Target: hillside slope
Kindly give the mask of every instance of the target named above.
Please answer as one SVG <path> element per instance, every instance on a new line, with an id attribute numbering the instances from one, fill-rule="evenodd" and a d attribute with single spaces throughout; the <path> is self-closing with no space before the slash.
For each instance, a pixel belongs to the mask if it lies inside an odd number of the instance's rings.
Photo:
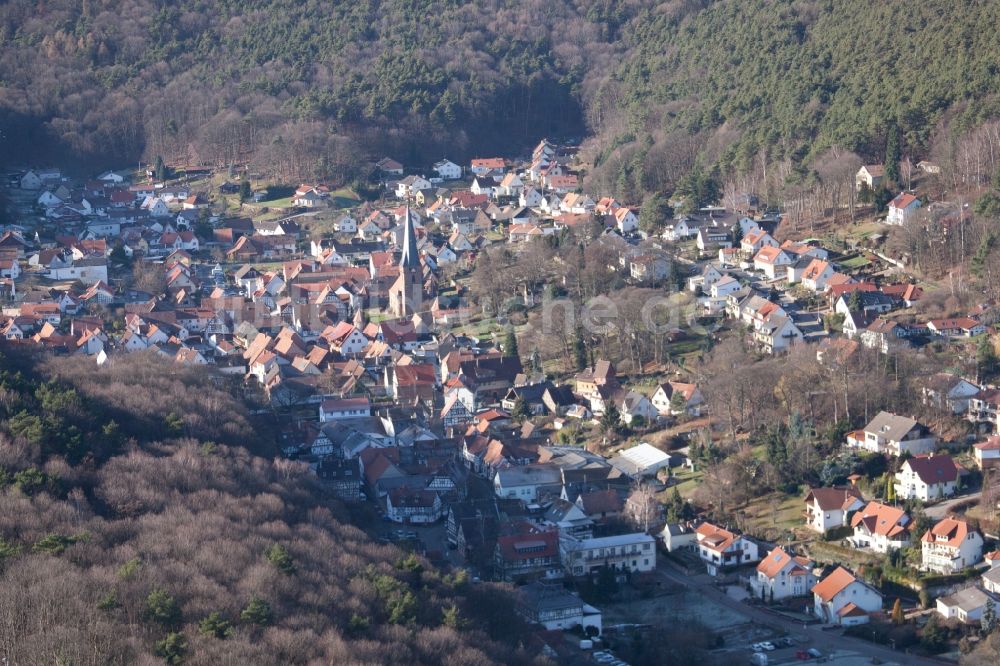
<path id="1" fill-rule="evenodd" d="M 247 163 L 284 177 L 354 177 L 361 159 L 388 153 L 412 165 L 492 153 L 515 154 L 542 136 L 577 138 L 588 132 L 598 136 L 596 183 L 637 198 L 645 191 L 674 189 L 695 164 L 743 171 L 760 159 L 806 164 L 832 145 L 870 160 L 883 158 L 889 137 L 898 135 L 902 155 L 926 156 L 950 136 L 998 113 L 1000 36 L 988 27 L 1000 21 L 1000 6 L 979 0 L 930 0 L 926 2 L 843 0 L 553 0 L 549 1 L 365 0 L 360 2 L 192 0 L 166 3 L 155 0 L 11 0 L 0 7 L 0 146 L 11 162 L 74 157 L 96 166 L 162 155 L 175 162 Z"/>
<path id="2" fill-rule="evenodd" d="M 329 499 L 304 467 L 255 456 L 238 442 L 255 444 L 256 432 L 243 409 L 199 372 L 182 369 L 143 355 L 120 359 L 100 371 L 85 359 L 27 360 L 8 354 L 0 360 L 0 606 L 0 652 L 13 663 L 131 664 L 159 662 L 176 656 L 191 664 L 304 664 L 308 663 L 461 664 L 526 663 L 533 661 L 516 647 L 522 631 L 501 589 L 441 575 L 394 548 L 377 544 L 345 521 L 338 503 Z"/>
<path id="3" fill-rule="evenodd" d="M 238 163 L 255 160 L 265 165 L 291 160 L 290 170 L 339 172 L 358 161 L 357 149 L 390 151 L 402 160 L 439 159 L 445 148 L 454 160 L 468 157 L 472 150 L 511 152 L 545 134 L 583 131 L 575 85 L 602 49 L 602 26 L 587 17 L 586 1 L 581 10 L 566 0 L 524 3 L 507 0 L 480 5 L 450 0 L 364 0 L 359 2 L 192 0 L 161 2 L 154 0 L 54 0 L 40 5 L 32 0 L 13 0 L 0 6 L 0 107 L 6 112 L 7 140 L 20 156 L 43 145 L 103 163 L 161 154 L 174 161 L 197 160 Z"/>
<path id="4" fill-rule="evenodd" d="M 637 190 L 671 189 L 684 170 L 671 172 L 662 165 L 701 163 L 736 170 L 748 170 L 762 155 L 773 161 L 789 157 L 795 165 L 809 162 L 832 146 L 857 153 L 867 161 L 883 160 L 889 135 L 898 133 L 901 155 L 927 156 L 935 147 L 935 130 L 943 120 L 953 120 L 937 143 L 947 144 L 950 130 L 962 131 L 1000 112 L 996 92 L 1000 87 L 1000 36 L 982 28 L 1000 22 L 1000 4 L 971 0 L 933 0 L 917 3 L 895 0 L 874 3 L 863 0 L 722 0 L 714 2 L 675 2 L 641 10 L 622 33 L 629 54 L 617 71 L 600 85 L 606 93 L 590 95 L 594 100 L 614 100 L 613 109 L 591 110 L 590 117 L 603 119 L 594 129 L 601 134 L 606 160 L 616 145 L 629 154 L 607 179 L 609 183 L 624 180 Z M 699 140 L 686 143 L 684 136 L 696 136 Z"/>

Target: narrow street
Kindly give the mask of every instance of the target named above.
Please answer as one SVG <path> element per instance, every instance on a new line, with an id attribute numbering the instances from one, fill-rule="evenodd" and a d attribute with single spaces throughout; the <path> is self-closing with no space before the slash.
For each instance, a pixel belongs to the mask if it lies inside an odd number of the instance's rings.
<path id="1" fill-rule="evenodd" d="M 954 662 L 912 655 L 866 641 L 841 635 L 839 631 L 823 631 L 820 625 L 806 625 L 734 599 L 716 587 L 710 577 L 705 574 L 691 576 L 681 571 L 670 561 L 660 555 L 657 572 L 672 583 L 695 590 L 706 597 L 745 617 L 748 621 L 758 624 L 767 625 L 786 632 L 793 638 L 799 641 L 802 648 L 815 647 L 825 655 L 840 650 L 851 651 L 868 658 L 876 658 L 887 664 L 938 666 Z"/>

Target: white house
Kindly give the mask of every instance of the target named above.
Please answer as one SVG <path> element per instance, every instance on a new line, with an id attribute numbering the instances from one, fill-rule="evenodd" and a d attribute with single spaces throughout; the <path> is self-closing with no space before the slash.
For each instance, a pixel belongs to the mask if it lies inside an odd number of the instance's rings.
<path id="1" fill-rule="evenodd" d="M 734 293 L 743 287 L 736 278 L 727 275 L 711 286 L 710 292 L 712 299 L 723 299 L 730 294 Z"/>
<path id="2" fill-rule="evenodd" d="M 681 382 L 669 382 L 659 385 L 651 400 L 653 405 L 661 415 L 675 415 L 686 413 L 691 416 L 700 416 L 705 401 L 702 393 L 696 384 Z M 674 396 L 677 392 L 681 395 L 674 403 Z"/>
<path id="3" fill-rule="evenodd" d="M 321 422 L 327 422 L 337 420 L 366 417 L 370 415 L 371 406 L 368 397 L 354 397 L 352 398 L 347 398 L 328 400 L 321 402 L 319 409 L 319 418 Z"/>
<path id="4" fill-rule="evenodd" d="M 988 467 L 1000 466 L 1000 436 L 990 436 L 987 440 L 975 444 L 973 450 L 977 464 L 980 469 L 985 469 Z"/>
<path id="5" fill-rule="evenodd" d="M 806 509 L 806 525 L 816 531 L 822 533 L 834 528 L 846 526 L 850 514 L 863 508 L 864 503 L 860 493 L 854 486 L 847 488 L 832 487 L 828 488 L 811 488 L 805 497 Z"/>
<path id="6" fill-rule="evenodd" d="M 693 550 L 697 548 L 697 535 L 693 526 L 690 523 L 683 522 L 679 523 L 670 523 L 666 524 L 658 536 L 663 545 L 664 549 L 668 552 L 675 552 L 681 550 Z"/>
<path id="7" fill-rule="evenodd" d="M 550 631 L 565 631 L 582 627 L 588 635 L 600 635 L 602 630 L 602 618 L 600 610 L 586 603 L 577 595 L 568 591 L 561 585 L 548 584 L 541 582 L 534 582 L 518 589 L 519 601 L 516 611 L 528 622 L 540 625 Z"/>
<path id="8" fill-rule="evenodd" d="M 544 200 L 544 196 L 537 189 L 530 187 L 523 189 L 519 197 L 519 205 L 523 207 L 536 208 L 540 206 Z"/>
<path id="9" fill-rule="evenodd" d="M 708 293 L 711 287 L 722 279 L 726 275 L 713 264 L 709 263 L 704 267 L 699 275 L 693 276 L 688 279 L 688 289 L 693 292 L 701 288 L 704 293 Z"/>
<path id="10" fill-rule="evenodd" d="M 825 290 L 828 281 L 836 272 L 832 264 L 826 261 L 819 259 L 813 259 L 806 268 L 801 277 L 801 282 L 802 286 L 814 292 L 820 292 Z"/>
<path id="11" fill-rule="evenodd" d="M 47 208 L 49 208 L 61 205 L 63 202 L 54 192 L 46 190 L 40 194 L 36 201 L 37 205 Z"/>
<path id="12" fill-rule="evenodd" d="M 927 326 L 928 330 L 942 337 L 972 337 L 985 333 L 986 329 L 985 325 L 970 317 L 963 317 L 961 318 L 937 319 L 928 321 Z"/>
<path id="13" fill-rule="evenodd" d="M 912 194 L 905 193 L 901 193 L 894 198 L 889 204 L 886 222 L 889 224 L 900 225 L 906 224 L 910 220 L 921 205 L 921 201 Z"/>
<path id="14" fill-rule="evenodd" d="M 962 622 L 973 623 L 980 622 L 987 603 L 991 600 L 990 596 L 975 586 L 959 590 L 946 596 L 940 597 L 936 600 L 936 612 L 946 619 L 956 619 Z"/>
<path id="15" fill-rule="evenodd" d="M 1000 566 L 996 566 L 996 560 L 992 560 L 988 554 L 985 559 L 993 565 L 990 569 L 984 572 L 981 577 L 981 583 L 984 589 L 994 594 L 1000 594 Z M 997 551 L 991 554 L 996 555 Z"/>
<path id="16" fill-rule="evenodd" d="M 937 439 L 927 427 L 912 418 L 881 411 L 863 430 L 849 433 L 847 437 L 847 446 L 853 448 L 859 448 L 873 452 L 897 456 L 907 453 L 914 455 L 933 452 L 937 444 Z"/>
<path id="17" fill-rule="evenodd" d="M 747 232 L 742 238 L 740 242 L 740 249 L 748 258 L 756 255 L 761 248 L 766 247 L 779 247 L 779 243 L 766 231 L 757 228 L 757 229 Z"/>
<path id="18" fill-rule="evenodd" d="M 586 575 L 600 568 L 605 567 L 615 570 L 637 572 L 647 572 L 655 570 L 657 557 L 655 547 L 655 539 L 649 534 L 639 532 L 629 534 L 583 539 L 577 539 L 569 536 L 560 538 L 560 555 L 566 572 L 573 576 Z"/>
<path id="19" fill-rule="evenodd" d="M 818 581 L 812 571 L 813 562 L 807 558 L 799 556 L 792 556 L 780 547 L 775 547 L 758 564 L 753 585 L 756 596 L 769 600 L 775 600 L 808 595 Z"/>
<path id="20" fill-rule="evenodd" d="M 945 574 L 957 573 L 980 562 L 983 558 L 983 539 L 979 532 L 970 528 L 966 521 L 955 518 L 945 518 L 928 530 L 921 539 L 922 569 Z"/>
<path id="21" fill-rule="evenodd" d="M 32 190 L 39 190 L 42 186 L 42 180 L 36 172 L 32 170 L 29 170 L 20 178 L 19 185 L 21 189 Z"/>
<path id="22" fill-rule="evenodd" d="M 433 170 L 444 180 L 456 180 L 462 178 L 462 167 L 446 159 L 444 159 L 432 165 Z"/>
<path id="23" fill-rule="evenodd" d="M 878 164 L 876 165 L 863 165 L 856 174 L 856 189 L 860 191 L 864 187 L 874 190 L 882 184 L 885 176 L 885 169 L 884 165 Z"/>
<path id="24" fill-rule="evenodd" d="M 631 424 L 637 416 L 648 423 L 652 422 L 658 415 L 657 409 L 653 405 L 648 397 L 636 391 L 628 391 L 622 398 L 618 407 L 622 421 L 627 424 Z"/>
<path id="25" fill-rule="evenodd" d="M 868 623 L 870 614 L 881 610 L 883 602 L 881 593 L 857 578 L 849 571 L 843 567 L 839 567 L 812 588 L 814 599 L 814 612 L 817 618 L 827 623 L 849 626 Z"/>
<path id="26" fill-rule="evenodd" d="M 10 259 L 0 259 L 0 277 L 15 280 L 21 275 L 21 272 L 18 260 L 15 257 Z"/>
<path id="27" fill-rule="evenodd" d="M 414 195 L 420 190 L 428 189 L 433 185 L 430 181 L 419 176 L 412 175 L 404 178 L 397 183 L 395 193 L 398 199 L 405 199 Z"/>
<path id="28" fill-rule="evenodd" d="M 503 178 L 497 190 L 501 196 L 518 197 L 525 186 L 519 176 L 513 172 L 508 172 Z"/>
<path id="29" fill-rule="evenodd" d="M 741 535 L 737 535 L 723 528 L 708 523 L 704 523 L 696 529 L 697 548 L 699 556 L 705 564 L 709 574 L 715 576 L 722 570 L 759 561 L 758 547 L 755 542 Z"/>
<path id="30" fill-rule="evenodd" d="M 854 529 L 854 536 L 849 540 L 858 548 L 867 548 L 875 552 L 884 553 L 907 546 L 910 540 L 910 517 L 903 509 L 872 501 L 863 509 L 854 513 L 851 519 L 851 525 Z"/>
<path id="31" fill-rule="evenodd" d="M 760 249 L 754 257 L 754 269 L 762 272 L 771 279 L 776 279 L 780 273 L 785 273 L 783 268 L 793 263 L 793 257 L 780 248 L 767 246 Z"/>
<path id="32" fill-rule="evenodd" d="M 623 206 L 614 211 L 614 215 L 616 226 L 621 233 L 629 233 L 638 229 L 638 218 L 632 210 Z"/>
<path id="33" fill-rule="evenodd" d="M 949 454 L 930 454 L 915 456 L 905 461 L 896 475 L 894 486 L 896 495 L 899 500 L 918 499 L 925 502 L 936 499 L 954 495 L 957 489 L 959 474 L 958 468 Z"/>
<path id="34" fill-rule="evenodd" d="M 352 216 L 348 214 L 344 214 L 334 222 L 334 230 L 341 233 L 356 233 L 358 228 L 357 220 Z"/>
<path id="35" fill-rule="evenodd" d="M 980 387 L 953 373 L 943 372 L 930 376 L 922 388 L 922 400 L 924 404 L 929 404 L 941 409 L 948 409 L 954 414 L 962 414 L 968 411 L 970 402 L 980 391 Z"/>

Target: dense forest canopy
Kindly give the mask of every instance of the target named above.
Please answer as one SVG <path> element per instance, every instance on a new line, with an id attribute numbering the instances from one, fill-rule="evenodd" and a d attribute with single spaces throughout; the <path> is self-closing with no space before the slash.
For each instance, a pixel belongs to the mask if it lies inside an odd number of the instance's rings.
<path id="1" fill-rule="evenodd" d="M 997 115 L 998 64 L 998 4 L 976 0 L 871 3 L 865 0 L 559 0 L 541 1 L 372 0 L 349 2 L 157 0 L 12 0 L 0 6 L 0 141 L 10 160 L 32 161 L 71 156 L 101 166 L 163 155 L 174 161 L 250 164 L 303 176 L 350 177 L 361 158 L 387 153 L 417 167 L 446 154 L 461 161 L 476 154 L 515 153 L 541 136 L 597 136 L 595 182 L 623 194 L 673 190 L 691 168 L 745 170 L 760 162 L 787 160 L 805 166 L 832 147 L 881 161 L 890 135 L 898 137 L 902 154 L 924 156 L 949 136 Z"/>
<path id="2" fill-rule="evenodd" d="M 254 455 L 250 449 L 267 450 L 268 442 L 244 408 L 203 371 L 184 368 L 145 353 L 119 358 L 100 370 L 87 358 L 33 358 L 5 349 L 0 360 L 0 599 L 0 652 L 14 664 L 79 664 L 191 663 L 196 664 L 297 664 L 314 663 L 455 664 L 532 663 L 533 659 L 518 646 L 524 635 L 504 590 L 489 584 L 471 584 L 461 575 L 441 575 L 419 558 L 374 541 L 347 521 L 344 510 L 301 464 Z"/>

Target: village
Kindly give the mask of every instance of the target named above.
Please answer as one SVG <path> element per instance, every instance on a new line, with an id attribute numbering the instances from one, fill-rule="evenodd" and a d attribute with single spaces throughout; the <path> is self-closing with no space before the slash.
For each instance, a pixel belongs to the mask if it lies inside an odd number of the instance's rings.
<path id="1" fill-rule="evenodd" d="M 780 498 L 782 521 L 738 521 L 692 501 L 703 470 L 695 445 L 725 426 L 699 376 L 681 364 L 621 369 L 594 346 L 580 353 L 576 371 L 559 371 L 522 346 L 532 320 L 515 320 L 496 303 L 484 304 L 472 285 L 478 260 L 497 250 L 516 256 L 568 236 L 605 247 L 621 283 L 656 290 L 683 305 L 683 317 L 672 317 L 669 338 L 676 357 L 734 336 L 764 358 L 806 348 L 831 375 L 860 353 L 886 359 L 902 351 L 933 348 L 971 356 L 997 319 L 988 303 L 949 317 L 927 317 L 916 307 L 936 285 L 923 284 L 876 244 L 882 229 L 917 224 L 918 215 L 962 221 L 963 210 L 944 201 L 925 206 L 915 191 L 896 192 L 877 223 L 855 239 L 781 238 L 782 213 L 761 208 L 750 193 L 736 207 L 672 205 L 672 216 L 651 225 L 639 208 L 582 189 L 576 149 L 542 140 L 529 155 L 439 162 L 422 171 L 386 157 L 372 166 L 375 200 L 329 184 L 251 185 L 251 175 L 199 166 L 167 165 L 109 171 L 83 181 L 46 167 L 9 172 L 5 183 L 16 214 L 0 235 L 0 335 L 8 344 L 92 358 L 96 369 L 125 354 L 148 353 L 182 365 L 203 366 L 281 424 L 280 454 L 304 463 L 380 537 L 480 579 L 518 584 L 525 619 L 569 637 L 597 663 L 625 664 L 613 647 L 666 621 L 656 599 L 683 615 L 685 604 L 703 604 L 706 645 L 757 664 L 833 658 L 838 663 L 924 663 L 922 654 L 954 654 L 983 626 L 995 627 L 1000 588 L 1000 559 L 990 472 L 1000 462 L 1000 390 L 964 372 L 940 372 L 924 378 L 920 398 L 927 415 L 877 412 L 836 444 L 842 453 L 880 462 L 869 475 L 852 470 Z M 543 311 L 551 299 L 514 280 L 499 292 L 523 311 Z M 881 188 L 884 167 L 866 164 L 855 175 L 859 193 Z M 570 340 L 575 331 L 555 330 L 545 334 Z"/>

